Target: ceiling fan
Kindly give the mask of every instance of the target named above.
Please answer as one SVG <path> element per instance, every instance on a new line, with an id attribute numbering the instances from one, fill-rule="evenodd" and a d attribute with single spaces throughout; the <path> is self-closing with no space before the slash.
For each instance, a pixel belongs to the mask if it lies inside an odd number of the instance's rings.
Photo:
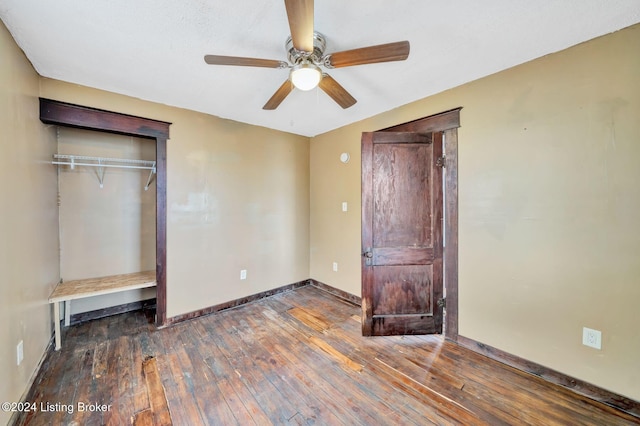
<path id="1" fill-rule="evenodd" d="M 324 35 L 314 31 L 314 0 L 285 0 L 285 4 L 291 33 L 285 44 L 289 62 L 265 59 L 214 55 L 205 55 L 204 59 L 207 64 L 216 65 L 248 66 L 281 69 L 287 68 L 291 70 L 288 78 L 262 108 L 266 110 L 275 110 L 295 87 L 301 90 L 310 90 L 318 86 L 343 108 L 349 108 L 357 102 L 339 83 L 323 71 L 320 67 L 330 69 L 358 65 L 394 61 L 401 61 L 407 59 L 410 49 L 409 41 L 402 41 L 325 54 L 326 42 Z"/>

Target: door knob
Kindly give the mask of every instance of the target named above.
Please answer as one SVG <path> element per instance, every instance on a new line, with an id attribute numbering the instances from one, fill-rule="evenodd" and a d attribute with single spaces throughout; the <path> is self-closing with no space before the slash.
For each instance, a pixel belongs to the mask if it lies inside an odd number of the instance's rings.
<path id="1" fill-rule="evenodd" d="M 372 264 L 372 260 L 373 254 L 371 248 L 367 248 L 363 253 L 363 255 L 365 258 L 365 265 L 367 266 L 371 266 Z"/>

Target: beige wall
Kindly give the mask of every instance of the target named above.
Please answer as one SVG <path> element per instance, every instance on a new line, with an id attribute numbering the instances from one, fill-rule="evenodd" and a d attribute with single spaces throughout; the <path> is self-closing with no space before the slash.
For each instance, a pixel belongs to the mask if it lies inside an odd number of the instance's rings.
<path id="1" fill-rule="evenodd" d="M 640 215 L 640 39 L 640 26 L 636 26 L 568 49 L 312 139 L 311 150 L 311 277 L 349 292 L 360 294 L 360 221 L 357 209 L 341 214 L 338 203 L 343 200 L 358 203 L 360 195 L 359 156 L 361 131 L 372 131 L 462 106 L 459 134 L 459 330 L 461 334 L 640 401 Z M 582 326 L 602 330 L 602 350 L 598 351 L 581 345 Z M 341 151 L 351 152 L 352 160 L 346 167 L 337 160 Z M 330 270 L 333 260 L 345 266 L 335 273 Z"/>
<path id="2" fill-rule="evenodd" d="M 41 96 L 58 100 L 171 122 L 167 159 L 168 166 L 167 215 L 167 316 L 172 317 L 309 278 L 309 138 L 221 119 L 212 116 L 48 79 L 41 79 Z M 240 280 L 240 269 L 248 270 L 247 280 Z"/>
<path id="3" fill-rule="evenodd" d="M 155 216 L 155 184 L 151 184 L 148 191 L 144 190 L 150 172 L 145 170 L 108 168 L 104 170 L 103 189 L 99 187 L 98 168 L 78 166 L 72 170 L 69 166 L 60 166 L 58 174 L 59 198 L 60 268 L 61 276 L 65 281 L 142 271 L 155 270 L 155 243 L 156 239 Z M 113 158 L 155 160 L 155 144 L 154 140 L 63 127 L 59 127 L 57 133 L 58 153 L 63 154 Z M 142 289 L 96 297 L 74 300 L 71 305 L 72 314 L 148 299 L 155 297 L 155 289 Z"/>
<path id="4" fill-rule="evenodd" d="M 55 166 L 47 164 L 56 148 L 55 133 L 41 124 L 38 118 L 39 78 L 2 23 L 0 23 L 0 175 L 0 289 L 0 397 L 0 401 L 19 401 L 50 340 L 52 325 L 50 310 L 47 299 L 59 276 Z M 24 360 L 20 366 L 16 366 L 16 346 L 21 339 L 24 343 Z M 7 424 L 10 414 L 0 410 L 0 424 Z"/>

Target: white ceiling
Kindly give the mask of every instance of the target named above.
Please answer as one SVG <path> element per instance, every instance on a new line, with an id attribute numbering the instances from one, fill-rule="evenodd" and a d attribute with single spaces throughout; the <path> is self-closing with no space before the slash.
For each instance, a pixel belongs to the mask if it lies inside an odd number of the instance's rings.
<path id="1" fill-rule="evenodd" d="M 640 0 L 634 0 L 348 0 L 319 0 L 315 2 L 315 29 L 327 37 L 326 53 L 403 40 L 410 40 L 411 52 L 407 61 L 365 65 L 329 70 L 330 74 L 359 101 L 356 105 L 344 111 L 318 88 L 309 92 L 293 91 L 275 111 L 265 111 L 261 108 L 288 76 L 287 69 L 219 66 L 206 65 L 203 59 L 204 54 L 231 55 L 286 60 L 284 45 L 289 29 L 283 0 L 182 0 L 0 0 L 0 17 L 37 71 L 43 76 L 207 113 L 221 117 L 307 136 L 314 136 L 498 71 L 640 22 Z"/>

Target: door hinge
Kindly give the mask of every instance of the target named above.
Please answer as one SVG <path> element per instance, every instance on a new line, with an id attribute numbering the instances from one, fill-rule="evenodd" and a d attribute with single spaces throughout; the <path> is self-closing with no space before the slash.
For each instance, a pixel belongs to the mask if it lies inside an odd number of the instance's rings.
<path id="1" fill-rule="evenodd" d="M 437 300 L 437 306 L 441 308 L 445 308 L 446 306 L 446 298 L 441 298 Z"/>
<path id="2" fill-rule="evenodd" d="M 444 168 L 446 167 L 446 156 L 442 156 L 436 159 L 436 166 Z"/>

